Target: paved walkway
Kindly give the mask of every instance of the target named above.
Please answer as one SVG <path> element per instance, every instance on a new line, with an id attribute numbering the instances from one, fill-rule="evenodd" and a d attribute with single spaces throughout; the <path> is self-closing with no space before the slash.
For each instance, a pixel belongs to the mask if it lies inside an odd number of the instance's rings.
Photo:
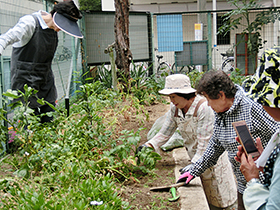
<path id="1" fill-rule="evenodd" d="M 179 187 L 176 193 L 180 195 L 180 199 L 178 201 L 181 205 L 181 210 L 209 210 L 209 207 L 203 189 L 199 176 L 190 182 L 190 184 L 184 187 Z M 190 159 L 187 153 L 185 148 L 177 148 L 173 150 L 173 155 L 175 162 L 175 176 L 176 180 L 178 180 L 180 175 L 179 170 L 179 169 L 184 167 L 189 164 L 190 164 Z"/>
<path id="2" fill-rule="evenodd" d="M 204 193 L 203 187 L 201 182 L 200 177 L 197 177 L 192 180 L 187 186 L 179 187 L 178 188 L 176 193 L 180 195 L 180 199 L 176 202 L 180 202 L 181 206 L 181 210 L 210 210 L 206 197 Z M 180 175 L 179 169 L 180 169 L 191 163 L 188 155 L 185 148 L 183 147 L 179 148 L 173 149 L 173 155 L 175 162 L 175 180 L 178 180 Z M 211 210 L 236 210 L 237 208 L 237 202 L 234 203 L 234 204 L 226 208 L 219 208 L 212 206 L 211 205 Z"/>

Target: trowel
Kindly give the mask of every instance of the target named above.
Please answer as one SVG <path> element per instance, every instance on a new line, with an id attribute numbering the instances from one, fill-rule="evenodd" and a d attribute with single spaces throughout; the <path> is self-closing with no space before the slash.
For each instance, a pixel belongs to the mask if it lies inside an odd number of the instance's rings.
<path id="1" fill-rule="evenodd" d="M 150 188 L 150 191 L 168 191 L 172 188 L 174 188 L 186 185 L 185 182 L 181 182 L 174 184 L 165 186 L 161 186 Z"/>
<path id="2" fill-rule="evenodd" d="M 178 200 L 180 197 L 180 195 L 176 196 L 176 188 L 175 187 L 171 187 L 170 190 L 172 197 L 172 198 L 167 199 L 171 202 L 174 202 Z"/>

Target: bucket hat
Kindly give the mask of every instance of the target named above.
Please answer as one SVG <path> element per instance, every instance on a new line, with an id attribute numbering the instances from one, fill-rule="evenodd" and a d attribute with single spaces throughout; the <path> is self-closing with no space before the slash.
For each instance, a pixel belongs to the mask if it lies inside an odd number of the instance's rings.
<path id="1" fill-rule="evenodd" d="M 54 23 L 59 29 L 72 36 L 79 38 L 83 38 L 83 36 L 81 32 L 77 23 L 77 22 L 79 18 L 77 18 L 63 11 L 58 11 L 54 13 L 53 18 Z M 78 11 L 78 9 L 73 1 L 72 2 L 77 9 Z"/>
<path id="2" fill-rule="evenodd" d="M 169 95 L 174 93 L 178 93 L 187 94 L 196 92 L 196 89 L 192 88 L 191 85 L 190 80 L 188 76 L 183 74 L 174 74 L 166 77 L 165 82 L 165 88 L 159 91 L 160 94 Z"/>

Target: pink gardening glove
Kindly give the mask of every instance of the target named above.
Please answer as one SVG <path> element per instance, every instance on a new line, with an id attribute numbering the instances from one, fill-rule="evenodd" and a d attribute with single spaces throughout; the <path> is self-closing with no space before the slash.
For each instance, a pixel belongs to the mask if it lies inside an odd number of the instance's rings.
<path id="1" fill-rule="evenodd" d="M 194 176 L 192 176 L 188 171 L 184 173 L 179 177 L 179 178 L 177 182 L 177 183 L 181 182 L 185 182 L 187 184 L 192 180 Z"/>

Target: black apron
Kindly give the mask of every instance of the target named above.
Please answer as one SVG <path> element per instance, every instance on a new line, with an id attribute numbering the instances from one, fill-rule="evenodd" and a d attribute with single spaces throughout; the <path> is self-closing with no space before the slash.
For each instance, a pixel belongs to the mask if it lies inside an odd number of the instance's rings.
<path id="1" fill-rule="evenodd" d="M 55 86 L 54 77 L 51 67 L 52 61 L 57 47 L 58 41 L 57 32 L 52 29 L 48 28 L 43 30 L 40 25 L 38 19 L 34 16 L 33 16 L 36 22 L 36 27 L 33 35 L 29 42 L 26 45 L 19 48 L 13 48 L 11 60 L 11 90 L 20 90 L 24 93 L 24 85 L 26 84 L 34 89 L 38 90 L 37 94 L 36 94 L 39 99 L 43 98 L 47 101 L 53 104 L 57 98 L 57 91 Z M 34 96 L 29 99 L 30 104 L 29 105 L 30 108 L 36 108 L 42 106 L 37 102 L 37 98 Z"/>

